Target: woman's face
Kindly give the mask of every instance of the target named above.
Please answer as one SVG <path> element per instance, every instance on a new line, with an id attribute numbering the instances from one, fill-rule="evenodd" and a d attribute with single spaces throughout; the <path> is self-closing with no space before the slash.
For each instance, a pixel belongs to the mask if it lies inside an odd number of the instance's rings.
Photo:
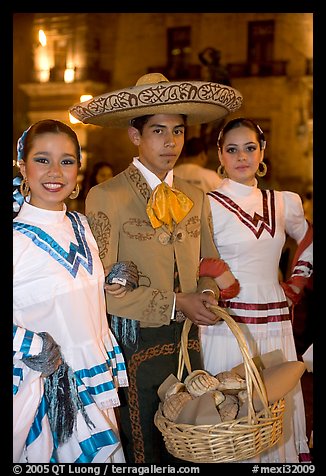
<path id="1" fill-rule="evenodd" d="M 264 152 L 260 147 L 256 133 L 252 130 L 245 126 L 241 126 L 228 131 L 225 135 L 222 150 L 219 150 L 219 160 L 224 167 L 227 174 L 230 179 L 243 184 L 251 186 L 255 184 L 255 174 L 259 166 L 259 162 L 263 160 Z"/>
<path id="2" fill-rule="evenodd" d="M 113 177 L 113 173 L 111 167 L 108 165 L 103 165 L 98 171 L 96 175 L 96 180 L 97 184 L 101 183 Z"/>
<path id="3" fill-rule="evenodd" d="M 31 192 L 30 204 L 40 208 L 56 211 L 63 210 L 63 205 L 64 201 L 71 193 L 74 189 L 76 185 L 79 166 L 74 142 L 71 139 L 66 133 L 46 133 L 35 137 L 32 147 L 24 162 L 19 165 L 23 176 L 27 179 Z"/>

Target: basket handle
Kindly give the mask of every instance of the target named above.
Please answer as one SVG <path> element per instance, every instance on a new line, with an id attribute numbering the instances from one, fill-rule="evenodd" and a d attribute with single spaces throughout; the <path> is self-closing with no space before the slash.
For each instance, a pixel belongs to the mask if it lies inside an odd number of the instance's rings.
<path id="1" fill-rule="evenodd" d="M 191 372 L 191 365 L 188 350 L 188 335 L 193 322 L 188 319 L 187 317 L 183 325 L 181 336 L 179 355 L 178 368 L 177 377 L 180 381 L 181 380 L 184 368 L 185 365 L 189 375 Z"/>

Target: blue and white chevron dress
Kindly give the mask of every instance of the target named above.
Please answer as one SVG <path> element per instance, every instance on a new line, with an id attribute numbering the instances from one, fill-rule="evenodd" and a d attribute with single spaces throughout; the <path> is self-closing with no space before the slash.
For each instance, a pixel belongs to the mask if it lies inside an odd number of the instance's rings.
<path id="1" fill-rule="evenodd" d="M 13 353 L 13 444 L 14 462 L 26 462 L 45 463 L 49 462 L 78 463 L 125 462 L 118 431 L 114 410 L 120 404 L 117 390 L 117 386 L 129 386 L 124 360 L 119 347 L 108 326 L 104 292 L 104 270 L 98 254 L 98 247 L 89 227 L 85 216 L 75 212 L 43 210 L 25 202 L 13 223 L 13 322 L 14 326 Z M 55 436 L 51 432 L 47 415 L 47 405 L 44 395 L 44 381 L 39 372 L 30 369 L 21 360 L 23 356 L 37 355 L 42 348 L 42 340 L 36 333 L 47 331 L 61 347 L 61 351 L 67 364 L 73 369 L 78 383 L 78 391 L 88 415 L 95 426 L 88 426 L 82 414 L 78 414 L 76 427 L 68 441 L 58 447 Z"/>

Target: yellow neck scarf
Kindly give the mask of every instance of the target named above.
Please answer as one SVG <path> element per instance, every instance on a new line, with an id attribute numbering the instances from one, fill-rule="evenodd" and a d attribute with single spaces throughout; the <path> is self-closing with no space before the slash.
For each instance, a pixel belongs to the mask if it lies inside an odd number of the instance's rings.
<path id="1" fill-rule="evenodd" d="M 170 187 L 164 182 L 163 182 L 154 189 L 146 207 L 146 211 L 153 228 L 157 228 L 165 224 L 169 227 L 170 231 L 173 231 L 173 222 L 178 223 L 186 216 L 193 206 L 193 202 L 182 192 Z"/>

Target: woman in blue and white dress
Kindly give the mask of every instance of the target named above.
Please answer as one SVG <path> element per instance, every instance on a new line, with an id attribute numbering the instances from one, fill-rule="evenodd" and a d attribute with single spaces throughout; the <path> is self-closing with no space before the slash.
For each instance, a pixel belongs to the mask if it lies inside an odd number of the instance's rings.
<path id="1" fill-rule="evenodd" d="M 287 191 L 259 190 L 255 174 L 262 175 L 267 171 L 263 160 L 266 143 L 263 132 L 257 124 L 246 118 L 236 118 L 228 122 L 221 131 L 218 140 L 218 153 L 221 164 L 219 170 L 224 179 L 217 189 L 208 193 L 213 217 L 214 241 L 222 259 L 227 263 L 240 284 L 240 291 L 237 296 L 219 301 L 219 305 L 224 307 L 241 328 L 253 357 L 278 349 L 282 350 L 285 360 L 296 361 L 297 356 L 291 319 L 291 306 L 297 302 L 312 273 L 313 259 L 312 228 L 305 218 L 299 194 Z M 306 431 L 304 403 L 300 382 L 286 397 L 286 405 L 283 436 L 278 444 L 258 456 L 258 461 L 272 463 L 293 463 L 310 460 Z M 201 337 L 204 368 L 214 375 L 225 370 L 229 370 L 242 362 L 242 355 L 237 341 L 225 322 L 221 321 L 213 326 L 201 326 Z M 279 264 L 283 246 L 288 233 L 298 244 L 291 278 L 285 283 L 279 283 Z"/>
<path id="2" fill-rule="evenodd" d="M 114 410 L 120 405 L 117 390 L 118 386 L 129 386 L 124 360 L 119 347 L 108 326 L 104 290 L 104 271 L 98 253 L 97 245 L 88 225 L 86 217 L 76 212 L 68 212 L 64 200 L 76 196 L 78 170 L 80 166 L 80 148 L 76 133 L 61 121 L 43 120 L 31 126 L 18 141 L 18 161 L 23 178 L 20 190 L 24 198 L 19 212 L 13 222 L 13 351 L 13 462 L 110 463 L 125 463 Z"/>

